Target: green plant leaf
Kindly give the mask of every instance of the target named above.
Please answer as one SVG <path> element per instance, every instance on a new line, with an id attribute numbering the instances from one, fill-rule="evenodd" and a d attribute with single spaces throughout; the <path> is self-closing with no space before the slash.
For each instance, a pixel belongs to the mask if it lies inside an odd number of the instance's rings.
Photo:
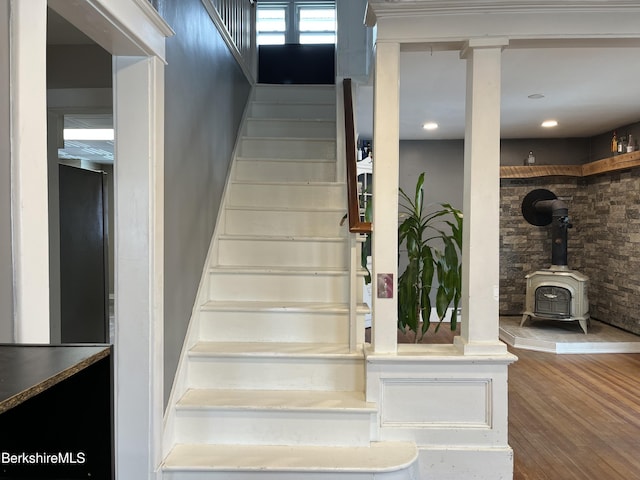
<path id="1" fill-rule="evenodd" d="M 437 315 L 440 320 L 436 327 L 437 332 L 452 302 L 456 310 L 461 298 L 461 267 L 460 262 L 462 242 L 462 213 L 447 203 L 438 204 L 428 211 L 424 211 L 424 190 L 425 172 L 417 178 L 413 200 L 403 190 L 399 188 L 399 209 L 398 244 L 406 248 L 408 260 L 407 269 L 398 277 L 398 326 L 403 329 L 407 328 L 416 333 L 416 342 L 428 331 L 430 324 L 429 318 L 432 306 L 431 294 L 435 288 L 435 304 Z M 454 330 L 457 323 L 457 316 L 453 315 L 452 326 Z M 419 327 L 420 314 L 422 318 L 422 328 Z"/>

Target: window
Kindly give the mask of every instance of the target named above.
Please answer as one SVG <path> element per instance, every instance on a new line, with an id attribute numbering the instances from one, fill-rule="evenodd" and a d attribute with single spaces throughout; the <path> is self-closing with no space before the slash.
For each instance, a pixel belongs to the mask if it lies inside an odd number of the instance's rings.
<path id="1" fill-rule="evenodd" d="M 268 5 L 264 7 L 260 6 L 257 10 L 257 35 L 258 45 L 264 45 L 285 44 L 286 30 L 286 17 L 287 7 L 275 4 L 273 5 Z"/>
<path id="2" fill-rule="evenodd" d="M 257 16 L 257 45 L 267 45 L 291 43 L 312 44 L 335 44 L 336 38 L 336 20 L 335 1 L 303 0 L 264 0 L 258 3 Z"/>
<path id="3" fill-rule="evenodd" d="M 335 44 L 336 36 L 336 12 L 334 6 L 327 6 L 323 7 L 313 6 L 300 6 L 298 9 L 298 21 L 299 43 L 304 44 Z"/>

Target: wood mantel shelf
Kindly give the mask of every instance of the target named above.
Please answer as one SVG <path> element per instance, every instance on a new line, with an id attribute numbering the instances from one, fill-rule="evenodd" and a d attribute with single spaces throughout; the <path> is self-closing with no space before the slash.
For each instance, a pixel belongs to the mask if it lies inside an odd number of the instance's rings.
<path id="1" fill-rule="evenodd" d="M 524 166 L 504 166 L 500 167 L 500 177 L 506 179 L 533 178 L 551 176 L 560 176 L 585 177 L 605 173 L 622 170 L 634 167 L 640 166 L 640 150 L 628 153 L 622 154 L 581 165 L 546 165 Z"/>

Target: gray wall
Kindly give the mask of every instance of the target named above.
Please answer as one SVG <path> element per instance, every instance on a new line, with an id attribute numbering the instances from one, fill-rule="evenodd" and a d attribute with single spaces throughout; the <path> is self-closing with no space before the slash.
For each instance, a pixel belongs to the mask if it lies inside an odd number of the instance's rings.
<path id="1" fill-rule="evenodd" d="M 459 140 L 433 141 L 403 140 L 400 144 L 399 186 L 412 198 L 415 191 L 416 182 L 420 173 L 426 172 L 424 185 L 425 195 L 425 205 L 432 203 L 449 203 L 461 210 L 463 201 L 464 149 L 464 142 Z"/>
<path id="2" fill-rule="evenodd" d="M 456 208 L 462 209 L 464 182 L 464 142 L 459 140 L 435 141 L 403 140 L 400 144 L 399 186 L 413 200 L 417 179 L 421 173 L 425 171 L 424 192 L 424 202 L 425 208 L 440 209 L 437 205 L 428 208 L 429 204 L 449 203 Z M 406 269 L 406 250 L 403 245 L 400 249 L 399 275 Z"/>
<path id="3" fill-rule="evenodd" d="M 364 20 L 367 0 L 336 0 L 336 10 L 338 26 L 337 31 L 337 77 L 351 78 L 355 81 L 367 81 L 369 76 L 372 45 L 372 37 L 371 28 L 364 26 Z"/>
<path id="4" fill-rule="evenodd" d="M 158 3 L 158 10 L 177 34 L 167 40 L 167 58 L 165 96 L 165 315 L 165 401 L 170 392 L 217 216 L 239 124 L 250 92 L 250 85 L 199 0 L 165 0 Z"/>
<path id="5" fill-rule="evenodd" d="M 13 286 L 12 263 L 11 214 L 11 179 L 9 126 L 10 122 L 9 97 L 9 29 L 8 0 L 0 0 L 0 342 L 13 342 Z"/>
<path id="6" fill-rule="evenodd" d="M 505 139 L 501 141 L 501 146 L 500 161 L 501 165 L 523 165 L 529 151 L 532 151 L 536 159 L 536 165 L 582 164 L 588 162 L 590 158 L 590 139 L 586 138 L 562 138 L 558 139 Z"/>
<path id="7" fill-rule="evenodd" d="M 605 133 L 590 138 L 590 156 L 589 161 L 593 161 L 611 156 L 610 149 L 610 145 L 613 133 L 613 130 Z M 630 134 L 635 138 L 635 142 L 637 146 L 640 145 L 640 122 L 615 128 L 618 137 Z"/>
<path id="8" fill-rule="evenodd" d="M 111 54 L 98 45 L 48 45 L 47 50 L 47 88 L 51 89 L 68 88 L 110 88 L 112 84 L 112 58 Z"/>

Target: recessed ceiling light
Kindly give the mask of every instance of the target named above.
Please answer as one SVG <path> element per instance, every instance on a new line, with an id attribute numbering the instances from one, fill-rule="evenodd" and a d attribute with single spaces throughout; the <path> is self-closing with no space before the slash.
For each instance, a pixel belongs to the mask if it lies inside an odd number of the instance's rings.
<path id="1" fill-rule="evenodd" d="M 534 94 L 528 95 L 528 98 L 531 99 L 540 99 L 544 98 L 544 95 L 540 93 L 536 93 Z"/>
<path id="2" fill-rule="evenodd" d="M 114 129 L 71 129 L 65 128 L 63 135 L 65 140 L 85 140 L 89 141 L 94 140 L 114 140 Z"/>
<path id="3" fill-rule="evenodd" d="M 438 124 L 434 122 L 428 122 L 424 124 L 423 125 L 423 129 L 428 130 L 434 130 L 438 128 Z"/>
<path id="4" fill-rule="evenodd" d="M 545 128 L 549 128 L 556 127 L 558 124 L 559 123 L 555 120 L 547 120 L 543 122 L 542 122 L 541 126 Z"/>

